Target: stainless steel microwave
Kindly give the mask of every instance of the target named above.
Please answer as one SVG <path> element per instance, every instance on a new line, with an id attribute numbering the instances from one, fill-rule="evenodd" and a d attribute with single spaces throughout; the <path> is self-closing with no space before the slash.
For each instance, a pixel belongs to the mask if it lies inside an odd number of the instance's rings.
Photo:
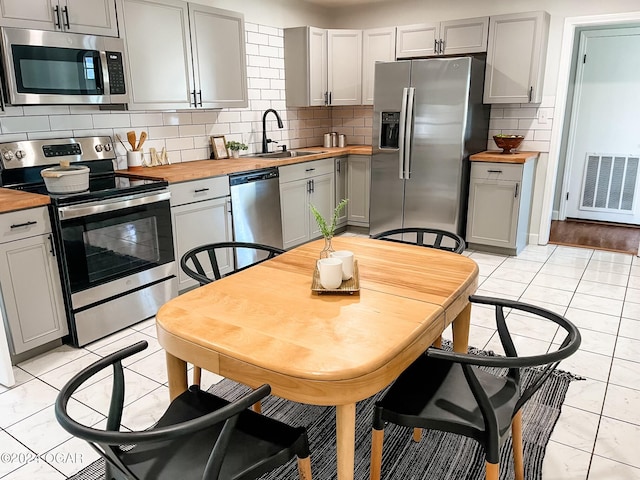
<path id="1" fill-rule="evenodd" d="M 79 104 L 126 104 L 129 100 L 125 79 L 124 64 L 124 42 L 120 38 L 12 28 L 1 28 L 3 73 L 7 102 L 14 105 Z"/>

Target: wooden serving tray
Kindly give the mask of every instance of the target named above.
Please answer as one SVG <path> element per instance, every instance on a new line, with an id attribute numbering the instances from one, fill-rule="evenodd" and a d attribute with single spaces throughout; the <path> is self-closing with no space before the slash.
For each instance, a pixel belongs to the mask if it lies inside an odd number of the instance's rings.
<path id="1" fill-rule="evenodd" d="M 354 270 L 352 278 L 341 282 L 343 283 L 337 289 L 326 289 L 321 285 L 320 280 L 318 267 L 316 266 L 314 270 L 313 278 L 311 287 L 312 291 L 318 294 L 330 293 L 331 294 L 352 294 L 359 293 L 360 288 L 359 279 L 358 262 L 354 258 Z"/>

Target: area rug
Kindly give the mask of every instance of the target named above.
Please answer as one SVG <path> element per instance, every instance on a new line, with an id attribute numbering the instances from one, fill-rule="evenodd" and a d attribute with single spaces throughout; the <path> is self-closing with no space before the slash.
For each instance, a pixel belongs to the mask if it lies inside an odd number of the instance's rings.
<path id="1" fill-rule="evenodd" d="M 484 452 L 477 442 L 457 435 L 426 430 L 420 443 L 413 442 L 410 429 L 389 424 L 385 429 L 382 476 L 386 480 L 481 480 L 485 478 Z M 523 434 L 525 477 L 529 480 L 542 479 L 542 467 L 545 451 L 554 427 L 559 417 L 570 381 L 578 378 L 568 372 L 556 371 L 523 408 Z M 335 446 L 335 408 L 304 405 L 271 396 L 262 402 L 263 413 L 296 426 L 304 426 L 308 429 L 311 451 L 312 472 L 314 480 L 332 480 L 336 479 Z M 371 439 L 371 417 L 374 403 L 384 392 L 357 403 L 356 419 L 355 480 L 368 480 Z M 213 386 L 208 391 L 233 401 L 247 392 L 248 388 L 228 380 L 224 380 Z M 514 478 L 511 442 L 510 436 L 502 446 L 500 480 Z M 70 478 L 74 480 L 96 480 L 104 478 L 104 461 L 100 460 Z M 274 480 L 297 479 L 296 463 L 292 462 L 264 476 L 260 480 Z M 532 369 L 523 369 L 523 379 L 525 383 L 536 374 Z M 480 355 L 493 353 L 473 350 Z"/>

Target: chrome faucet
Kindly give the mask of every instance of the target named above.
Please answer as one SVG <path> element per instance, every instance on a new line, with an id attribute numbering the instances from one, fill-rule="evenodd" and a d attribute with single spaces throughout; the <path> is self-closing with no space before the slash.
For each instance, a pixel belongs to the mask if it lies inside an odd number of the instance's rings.
<path id="1" fill-rule="evenodd" d="M 272 112 L 276 117 L 278 124 L 278 126 L 281 130 L 283 127 L 283 123 L 279 115 L 276 110 L 270 108 L 265 111 L 262 118 L 262 153 L 268 153 L 268 144 L 272 140 L 266 138 L 266 117 L 268 113 Z"/>

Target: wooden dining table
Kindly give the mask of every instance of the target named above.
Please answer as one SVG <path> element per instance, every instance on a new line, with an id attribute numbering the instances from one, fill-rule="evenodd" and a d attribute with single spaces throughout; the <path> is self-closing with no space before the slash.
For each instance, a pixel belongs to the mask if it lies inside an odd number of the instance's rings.
<path id="1" fill-rule="evenodd" d="M 170 394 L 172 399 L 187 389 L 187 362 L 254 388 L 266 383 L 271 385 L 273 395 L 301 403 L 336 407 L 337 476 L 338 480 L 352 480 L 354 476 L 355 424 L 356 402 L 372 396 L 386 387 L 423 352 L 438 339 L 448 325 L 453 324 L 453 349 L 459 352 L 467 352 L 471 305 L 467 299 L 477 289 L 478 265 L 465 256 L 440 250 L 360 237 L 341 236 L 333 239 L 333 249 L 353 251 L 357 262 L 359 290 L 352 294 L 316 293 L 311 289 L 314 270 L 325 240 L 312 241 L 269 260 L 174 298 L 161 307 L 156 317 L 158 342 L 165 348 Z"/>

